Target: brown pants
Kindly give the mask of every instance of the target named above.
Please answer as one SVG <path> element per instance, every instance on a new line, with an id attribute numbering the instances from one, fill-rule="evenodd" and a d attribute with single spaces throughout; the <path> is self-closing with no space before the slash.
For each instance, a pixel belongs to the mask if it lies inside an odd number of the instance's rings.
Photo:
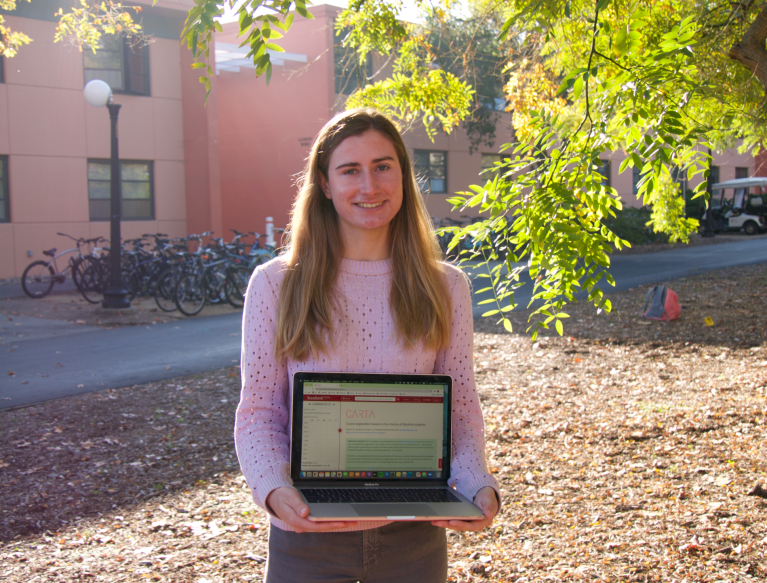
<path id="1" fill-rule="evenodd" d="M 396 522 L 379 528 L 352 532 L 308 533 L 297 533 L 282 530 L 272 525 L 269 536 L 269 549 L 265 582 L 270 583 L 309 583 L 313 582 L 332 583 L 445 583 L 447 576 L 447 546 L 445 529 L 436 527 L 427 522 Z"/>

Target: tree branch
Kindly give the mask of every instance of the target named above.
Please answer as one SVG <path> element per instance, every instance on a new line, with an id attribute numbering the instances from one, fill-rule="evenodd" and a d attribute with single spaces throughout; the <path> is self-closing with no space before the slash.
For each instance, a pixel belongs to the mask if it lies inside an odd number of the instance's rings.
<path id="1" fill-rule="evenodd" d="M 748 29 L 740 42 L 732 46 L 729 52 L 729 57 L 740 62 L 756 76 L 767 93 L 767 50 L 765 50 L 765 42 L 767 38 L 767 4 L 761 4 L 761 11 Z"/>

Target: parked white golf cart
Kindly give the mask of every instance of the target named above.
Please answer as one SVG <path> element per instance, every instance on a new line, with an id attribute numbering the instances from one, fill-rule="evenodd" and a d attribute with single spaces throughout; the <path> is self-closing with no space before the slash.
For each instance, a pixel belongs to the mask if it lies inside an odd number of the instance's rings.
<path id="1" fill-rule="evenodd" d="M 738 231 L 742 230 L 749 235 L 754 235 L 767 230 L 767 177 L 751 177 L 726 181 L 712 185 L 711 208 L 714 231 Z M 704 212 L 702 222 L 706 221 Z"/>

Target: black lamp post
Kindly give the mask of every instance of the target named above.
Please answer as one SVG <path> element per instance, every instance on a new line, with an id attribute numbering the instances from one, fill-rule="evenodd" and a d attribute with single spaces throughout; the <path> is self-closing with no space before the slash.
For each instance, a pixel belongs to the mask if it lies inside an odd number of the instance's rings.
<path id="1" fill-rule="evenodd" d="M 707 179 L 707 183 L 706 188 L 709 195 L 708 202 L 706 209 L 703 227 L 701 234 L 702 237 L 710 238 L 716 236 L 713 224 L 712 206 L 713 202 L 712 179 L 711 175 L 712 163 L 712 153 L 710 148 L 708 148 L 709 160 L 709 176 Z"/>
<path id="2" fill-rule="evenodd" d="M 109 280 L 105 282 L 104 299 L 102 303 L 102 308 L 120 309 L 129 308 L 131 305 L 121 278 L 121 187 L 117 127 L 120 105 L 113 102 L 111 89 L 108 84 L 100 80 L 92 80 L 84 87 L 84 95 L 87 102 L 91 105 L 99 107 L 106 105 L 109 111 L 111 126 L 111 189 L 110 212 L 110 259 Z"/>

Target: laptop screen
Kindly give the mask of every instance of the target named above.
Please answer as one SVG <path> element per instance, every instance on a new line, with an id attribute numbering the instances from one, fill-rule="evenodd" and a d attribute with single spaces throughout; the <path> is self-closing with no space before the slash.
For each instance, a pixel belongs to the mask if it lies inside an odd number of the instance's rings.
<path id="1" fill-rule="evenodd" d="M 382 375 L 310 373 L 297 373 L 294 379 L 294 398 L 291 471 L 293 479 L 342 481 L 365 480 L 445 480 L 449 475 L 450 403 L 451 379 L 443 375 Z"/>

